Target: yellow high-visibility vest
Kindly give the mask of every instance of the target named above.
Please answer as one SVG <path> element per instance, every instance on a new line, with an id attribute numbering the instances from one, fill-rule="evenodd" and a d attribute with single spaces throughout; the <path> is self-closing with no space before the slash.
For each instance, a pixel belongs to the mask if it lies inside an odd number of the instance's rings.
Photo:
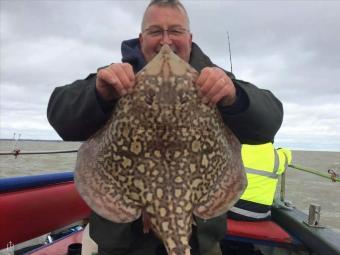
<path id="1" fill-rule="evenodd" d="M 253 145 L 242 145 L 242 151 L 241 149 L 242 158 L 246 171 L 248 182 L 248 186 L 240 199 L 266 205 L 272 205 L 275 193 L 279 175 L 283 173 L 289 163 L 290 165 L 292 158 L 292 154 L 290 150 L 286 149 L 275 149 L 272 143 L 265 143 L 267 144 Z"/>

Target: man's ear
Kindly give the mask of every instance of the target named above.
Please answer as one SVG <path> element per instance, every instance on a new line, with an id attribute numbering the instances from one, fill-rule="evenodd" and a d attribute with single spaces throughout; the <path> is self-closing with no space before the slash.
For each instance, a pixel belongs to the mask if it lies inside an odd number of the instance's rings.
<path id="1" fill-rule="evenodd" d="M 143 42 L 143 38 L 142 33 L 139 33 L 139 42 L 141 46 Z"/>

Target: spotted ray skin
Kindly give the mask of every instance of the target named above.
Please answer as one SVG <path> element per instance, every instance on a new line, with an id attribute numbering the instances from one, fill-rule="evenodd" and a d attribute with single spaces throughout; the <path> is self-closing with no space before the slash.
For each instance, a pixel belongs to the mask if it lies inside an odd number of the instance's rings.
<path id="1" fill-rule="evenodd" d="M 232 132 L 225 126 L 217 109 L 203 104 L 193 83 L 198 74 L 193 68 L 173 53 L 166 44 L 154 59 L 136 75 L 137 83 L 133 93 L 121 98 L 114 109 L 110 121 L 82 145 L 78 153 L 75 175 L 75 182 L 80 195 L 96 213 L 114 222 L 131 222 L 140 217 L 142 212 L 146 212 L 150 218 L 152 231 L 164 242 L 169 255 L 190 255 L 189 240 L 192 228 L 193 214 L 205 220 L 225 213 L 238 199 L 246 186 L 246 178 L 241 159 L 239 142 Z"/>

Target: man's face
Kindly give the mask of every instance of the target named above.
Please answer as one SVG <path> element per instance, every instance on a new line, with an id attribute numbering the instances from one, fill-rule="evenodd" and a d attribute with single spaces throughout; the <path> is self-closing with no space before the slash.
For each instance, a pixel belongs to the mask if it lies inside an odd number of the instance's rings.
<path id="1" fill-rule="evenodd" d="M 187 62 L 189 62 L 192 42 L 192 34 L 188 30 L 188 22 L 185 14 L 183 10 L 179 8 L 163 7 L 153 5 L 146 11 L 143 30 L 139 37 L 142 52 L 146 61 L 149 62 L 159 51 L 164 44 L 168 44 L 177 55 Z M 167 32 L 163 32 L 163 30 L 167 30 Z"/>

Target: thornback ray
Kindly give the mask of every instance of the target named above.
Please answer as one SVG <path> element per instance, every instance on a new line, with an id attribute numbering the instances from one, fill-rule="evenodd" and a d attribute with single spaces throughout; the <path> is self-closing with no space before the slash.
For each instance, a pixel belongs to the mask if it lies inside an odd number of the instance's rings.
<path id="1" fill-rule="evenodd" d="M 107 123 L 83 144 L 79 149 L 75 172 L 75 182 L 80 195 L 95 212 L 105 218 L 114 222 L 124 223 L 136 220 L 144 213 L 148 215 L 152 230 L 164 243 L 169 254 L 174 255 L 190 254 L 189 240 L 191 235 L 193 219 L 193 214 L 204 219 L 213 218 L 226 212 L 239 198 L 246 186 L 246 177 L 241 158 L 241 147 L 239 141 L 229 128 L 225 125 L 217 108 L 203 104 L 194 82 L 198 75 L 197 71 L 173 53 L 168 45 L 164 45 L 159 52 L 136 76 L 136 82 L 133 92 L 119 99 Z"/>

